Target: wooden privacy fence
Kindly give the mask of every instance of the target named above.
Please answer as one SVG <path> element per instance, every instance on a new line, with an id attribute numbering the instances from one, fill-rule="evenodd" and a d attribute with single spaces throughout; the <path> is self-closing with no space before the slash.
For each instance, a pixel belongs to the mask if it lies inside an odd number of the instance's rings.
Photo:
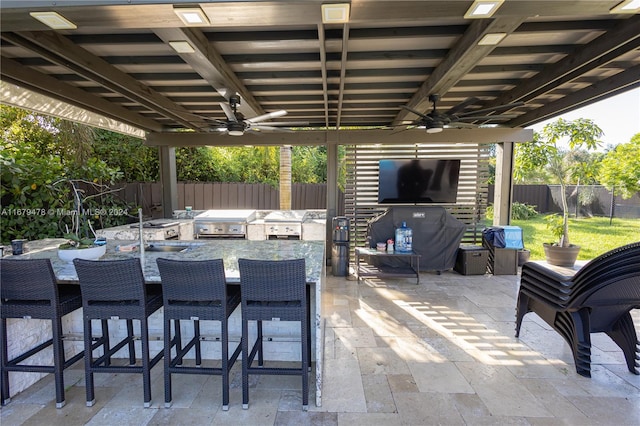
<path id="1" fill-rule="evenodd" d="M 184 210 L 186 206 L 191 206 L 193 210 L 222 209 L 244 209 L 275 210 L 279 209 L 279 190 L 267 184 L 200 182 L 178 182 L 177 186 L 178 198 L 178 210 Z M 162 217 L 162 188 L 159 182 L 134 182 L 121 185 L 125 188 L 120 194 L 127 202 L 142 206 L 145 216 Z M 327 196 L 326 184 L 293 184 L 292 185 L 292 210 L 319 209 L 325 209 Z M 344 205 L 344 196 L 340 191 L 339 196 L 339 206 Z"/>

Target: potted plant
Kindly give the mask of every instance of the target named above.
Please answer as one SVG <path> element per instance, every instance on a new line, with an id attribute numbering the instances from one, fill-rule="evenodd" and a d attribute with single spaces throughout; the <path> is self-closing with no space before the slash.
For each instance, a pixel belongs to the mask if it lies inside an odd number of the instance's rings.
<path id="1" fill-rule="evenodd" d="M 71 187 L 74 203 L 74 209 L 63 216 L 69 216 L 71 219 L 71 226 L 65 224 L 65 232 L 64 237 L 68 241 L 58 246 L 58 257 L 62 260 L 69 262 L 76 258 L 91 260 L 97 260 L 106 253 L 106 239 L 97 237 L 91 221 L 91 216 L 96 213 L 92 209 L 88 209 L 85 204 L 87 200 L 109 193 L 117 191 L 115 190 L 110 190 L 107 186 L 80 179 L 63 179 L 54 183 L 54 186 L 61 183 L 68 183 Z M 81 183 L 96 188 L 96 193 L 92 195 L 86 195 L 86 191 L 80 187 Z"/>
<path id="2" fill-rule="evenodd" d="M 528 174 L 544 171 L 560 186 L 560 195 L 562 215 L 550 215 L 547 225 L 556 239 L 554 242 L 544 243 L 544 248 L 547 262 L 553 265 L 569 267 L 573 266 L 577 258 L 580 247 L 570 243 L 568 225 L 569 212 L 567 200 L 566 187 L 576 176 L 581 164 L 575 154 L 581 149 L 591 150 L 597 147 L 599 143 L 598 139 L 604 133 L 591 119 L 578 119 L 573 121 L 559 120 L 545 125 L 541 133 L 534 133 L 534 139 L 531 143 L 520 144 L 516 149 L 514 174 L 516 178 L 522 180 Z M 562 144 L 566 139 L 566 145 Z"/>
<path id="3" fill-rule="evenodd" d="M 563 215 L 553 214 L 546 217 L 547 227 L 555 238 L 555 242 L 543 243 L 543 246 L 547 263 L 558 266 L 571 267 L 574 265 L 580 250 L 580 246 L 572 244 L 568 244 L 568 218 Z"/>

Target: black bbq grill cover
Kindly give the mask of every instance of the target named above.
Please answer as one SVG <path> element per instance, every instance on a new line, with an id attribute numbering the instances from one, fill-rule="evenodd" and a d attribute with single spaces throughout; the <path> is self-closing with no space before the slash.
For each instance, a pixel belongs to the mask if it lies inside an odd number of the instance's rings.
<path id="1" fill-rule="evenodd" d="M 391 207 L 384 213 L 374 218 L 369 222 L 367 230 L 367 241 L 369 246 L 375 248 L 377 242 L 385 242 L 389 239 L 395 239 L 395 229 L 401 226 L 403 221 L 413 230 L 413 250 L 421 255 L 420 264 L 420 271 L 442 271 L 452 269 L 455 264 L 457 251 L 466 229 L 466 225 L 454 217 L 442 207 L 434 206 L 406 207 Z M 407 265 L 400 259 L 389 258 L 380 260 L 376 266 L 386 266 L 397 267 Z"/>

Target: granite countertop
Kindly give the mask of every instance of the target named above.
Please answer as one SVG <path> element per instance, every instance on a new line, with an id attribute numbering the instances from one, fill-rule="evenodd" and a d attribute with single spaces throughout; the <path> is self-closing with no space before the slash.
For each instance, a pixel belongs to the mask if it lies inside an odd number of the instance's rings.
<path id="1" fill-rule="evenodd" d="M 324 260 L 324 241 L 272 240 L 251 241 L 247 240 L 190 240 L 188 241 L 147 241 L 147 244 L 166 245 L 186 245 L 190 246 L 183 252 L 153 252 L 145 251 L 144 274 L 146 282 L 160 282 L 156 259 L 160 257 L 173 259 L 192 260 L 202 260 L 220 258 L 224 259 L 225 272 L 229 282 L 239 282 L 239 274 L 237 262 L 237 258 L 245 258 L 267 260 L 280 260 L 302 258 L 306 259 L 307 275 L 308 282 L 320 283 L 323 272 Z M 77 276 L 73 264 L 62 261 L 57 255 L 57 246 L 67 240 L 61 239 L 45 239 L 36 241 L 30 241 L 26 243 L 26 250 L 24 254 L 10 257 L 23 259 L 42 258 L 50 258 L 57 278 L 63 281 L 77 281 Z M 110 240 L 107 244 L 106 254 L 99 260 L 112 260 L 132 258 L 140 258 L 139 250 L 129 251 L 119 251 L 120 246 L 137 245 L 138 241 L 116 241 Z"/>

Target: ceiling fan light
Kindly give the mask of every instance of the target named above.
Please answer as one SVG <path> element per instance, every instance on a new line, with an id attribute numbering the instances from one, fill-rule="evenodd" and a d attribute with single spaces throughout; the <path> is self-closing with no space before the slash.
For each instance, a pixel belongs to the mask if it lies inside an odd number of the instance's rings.
<path id="1" fill-rule="evenodd" d="M 61 15 L 56 12 L 50 11 L 46 12 L 30 12 L 29 14 L 34 18 L 43 23 L 49 27 L 53 29 L 59 30 L 66 29 L 77 29 L 77 25 L 65 18 Z"/>
<path id="2" fill-rule="evenodd" d="M 185 25 L 190 26 L 206 26 L 211 25 L 204 11 L 199 7 L 174 7 L 174 12 L 182 21 Z"/>
<path id="3" fill-rule="evenodd" d="M 442 132 L 443 131 L 443 127 L 427 127 L 426 130 L 426 132 L 430 134 Z"/>
<path id="4" fill-rule="evenodd" d="M 227 125 L 228 134 L 231 136 L 242 136 L 244 133 L 244 129 L 245 131 L 244 125 L 238 122 L 232 122 Z"/>
<path id="5" fill-rule="evenodd" d="M 497 10 L 502 4 L 505 0 L 475 0 L 469 8 L 465 14 L 464 17 L 468 19 L 479 19 L 491 17 Z"/>
<path id="6" fill-rule="evenodd" d="M 614 6 L 611 10 L 610 8 L 610 13 L 614 14 L 621 13 L 629 13 L 634 14 L 640 12 L 640 0 L 625 0 Z"/>

